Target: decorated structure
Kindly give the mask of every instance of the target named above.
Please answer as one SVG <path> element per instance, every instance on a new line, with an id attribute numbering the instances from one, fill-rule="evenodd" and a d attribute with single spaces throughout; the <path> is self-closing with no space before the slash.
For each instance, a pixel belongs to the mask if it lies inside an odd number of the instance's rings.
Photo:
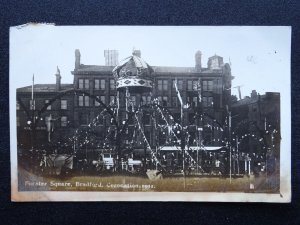
<path id="1" fill-rule="evenodd" d="M 89 164 L 97 165 L 101 154 L 107 153 L 111 154 L 119 168 L 122 163 L 137 160 L 141 161 L 144 168 L 169 167 L 174 170 L 174 164 L 181 168 L 185 165 L 186 169 L 195 168 L 203 173 L 208 173 L 216 169 L 222 174 L 228 173 L 229 169 L 230 122 L 231 96 L 231 84 L 232 78 L 230 64 L 224 63 L 222 57 L 215 55 L 208 59 L 207 67 L 203 67 L 201 62 L 202 54 L 199 50 L 195 55 L 195 67 L 169 67 L 148 65 L 141 57 L 141 52 L 136 50 L 128 57 L 122 61 L 115 67 L 110 64 L 104 66 L 88 65 L 81 64 L 81 51 L 75 50 L 75 57 L 74 80 L 73 84 L 60 84 L 63 78 L 58 69 L 55 85 L 35 84 L 17 90 L 18 106 L 17 110 L 18 132 L 18 144 L 21 149 L 53 149 L 61 152 L 68 151 L 77 154 L 78 158 L 86 159 Z M 32 121 L 32 125 L 28 125 L 28 121 Z"/>

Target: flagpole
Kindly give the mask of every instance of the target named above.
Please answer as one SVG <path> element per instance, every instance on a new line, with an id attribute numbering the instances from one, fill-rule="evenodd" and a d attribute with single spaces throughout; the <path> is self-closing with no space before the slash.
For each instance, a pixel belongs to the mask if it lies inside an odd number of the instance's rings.
<path id="1" fill-rule="evenodd" d="M 32 80 L 32 86 L 31 101 L 32 118 L 31 121 L 32 119 L 30 126 L 31 124 L 31 145 L 33 151 L 34 145 L 34 133 L 33 129 L 36 129 L 34 128 L 35 124 L 34 111 L 35 107 L 34 100 L 34 75 L 33 73 Z"/>
<path id="2" fill-rule="evenodd" d="M 231 113 L 229 110 L 228 117 L 228 121 L 229 119 L 228 123 L 229 129 L 228 128 L 229 132 L 229 139 L 228 143 L 229 143 L 230 163 L 230 185 L 232 181 L 232 156 L 231 141 Z"/>
<path id="3" fill-rule="evenodd" d="M 34 75 L 33 73 L 32 82 L 32 100 L 33 102 L 34 94 Z M 33 104 L 33 103 L 32 102 L 32 104 Z"/>

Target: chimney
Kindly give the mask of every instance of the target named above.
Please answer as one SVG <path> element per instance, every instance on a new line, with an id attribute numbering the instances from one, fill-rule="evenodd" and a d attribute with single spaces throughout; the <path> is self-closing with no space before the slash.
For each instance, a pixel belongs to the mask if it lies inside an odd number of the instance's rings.
<path id="1" fill-rule="evenodd" d="M 197 51 L 195 55 L 195 68 L 197 72 L 201 72 L 202 67 L 201 64 L 201 57 L 202 55 L 201 51 Z"/>
<path id="2" fill-rule="evenodd" d="M 251 99 L 256 100 L 258 96 L 257 91 L 256 90 L 252 90 L 251 95 Z"/>
<path id="3" fill-rule="evenodd" d="M 75 70 L 79 68 L 80 66 L 80 59 L 81 55 L 79 50 L 77 48 L 75 51 Z"/>
<path id="4" fill-rule="evenodd" d="M 60 91 L 61 89 L 61 78 L 60 71 L 57 65 L 57 71 L 55 75 L 56 77 L 56 91 Z"/>
<path id="5" fill-rule="evenodd" d="M 116 50 L 104 50 L 105 64 L 105 66 L 114 66 L 118 65 L 118 51 Z"/>
<path id="6" fill-rule="evenodd" d="M 132 56 L 133 55 L 134 55 L 140 58 L 141 58 L 141 51 L 139 50 L 133 50 Z"/>

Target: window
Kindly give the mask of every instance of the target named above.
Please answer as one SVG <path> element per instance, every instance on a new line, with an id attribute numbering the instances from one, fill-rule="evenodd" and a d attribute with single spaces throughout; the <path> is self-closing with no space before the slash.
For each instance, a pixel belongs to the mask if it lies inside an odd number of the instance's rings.
<path id="1" fill-rule="evenodd" d="M 212 91 L 213 89 L 213 81 L 211 80 L 204 80 L 203 83 L 203 91 Z"/>
<path id="2" fill-rule="evenodd" d="M 168 97 L 167 96 L 163 96 L 162 99 L 162 106 L 163 106 L 167 107 L 168 105 Z"/>
<path id="3" fill-rule="evenodd" d="M 105 80 L 103 79 L 95 79 L 95 89 L 97 90 L 101 89 L 99 90 L 105 90 Z"/>
<path id="4" fill-rule="evenodd" d="M 89 106 L 89 96 L 79 96 L 79 106 Z"/>
<path id="5" fill-rule="evenodd" d="M 89 106 L 89 96 L 84 96 L 84 100 L 85 104 L 84 102 L 85 106 Z"/>
<path id="6" fill-rule="evenodd" d="M 168 80 L 158 80 L 157 83 L 158 90 L 160 91 L 164 90 L 162 91 L 167 91 L 168 89 Z"/>
<path id="7" fill-rule="evenodd" d="M 81 113 L 79 116 L 79 121 L 80 125 L 88 125 L 89 123 L 89 114 L 85 113 Z"/>
<path id="8" fill-rule="evenodd" d="M 30 110 L 35 110 L 35 100 L 30 100 L 29 105 L 30 103 Z"/>
<path id="9" fill-rule="evenodd" d="M 130 99 L 131 105 L 136 106 L 136 96 L 131 96 Z"/>
<path id="10" fill-rule="evenodd" d="M 162 96 L 158 96 L 157 99 L 159 100 L 159 104 L 161 104 L 161 105 L 166 107 L 167 105 L 168 107 L 168 97 L 166 96 L 160 97 Z"/>
<path id="11" fill-rule="evenodd" d="M 192 80 L 188 80 L 187 83 L 187 89 L 189 90 L 193 90 L 193 81 Z"/>
<path id="12" fill-rule="evenodd" d="M 84 96 L 79 96 L 79 106 L 84 106 L 84 103 L 83 102 Z"/>
<path id="13" fill-rule="evenodd" d="M 105 96 L 97 96 L 97 97 L 101 102 L 105 104 Z M 100 103 L 99 102 L 95 100 L 95 106 L 100 106 Z"/>
<path id="14" fill-rule="evenodd" d="M 146 105 L 147 103 L 147 105 L 151 104 L 151 96 L 142 96 L 141 106 L 142 105 Z"/>
<path id="15" fill-rule="evenodd" d="M 109 104 L 111 105 L 115 103 L 115 98 L 116 98 L 113 94 L 111 97 L 110 95 L 110 100 Z"/>
<path id="16" fill-rule="evenodd" d="M 105 81 L 106 80 L 102 79 L 100 81 L 100 88 L 101 90 L 105 90 L 105 85 L 106 87 L 105 82 Z"/>
<path id="17" fill-rule="evenodd" d="M 168 80 L 163 80 L 163 90 L 166 90 L 164 91 L 168 90 Z"/>
<path id="18" fill-rule="evenodd" d="M 110 90 L 115 90 L 116 89 L 115 84 L 115 80 L 114 79 L 110 79 Z"/>
<path id="19" fill-rule="evenodd" d="M 100 83 L 99 79 L 95 79 L 95 85 L 94 87 L 97 91 L 100 87 Z"/>
<path id="20" fill-rule="evenodd" d="M 47 108 L 47 110 L 51 110 L 51 103 Z M 50 101 L 51 100 L 45 100 L 45 104 L 48 104 Z"/>
<path id="21" fill-rule="evenodd" d="M 177 80 L 177 84 L 178 90 L 183 90 L 183 80 Z M 173 87 L 175 90 L 175 84 L 176 80 L 173 80 Z"/>
<path id="22" fill-rule="evenodd" d="M 162 88 L 162 80 L 158 80 L 157 82 L 157 86 L 158 90 L 160 90 L 161 92 Z"/>
<path id="23" fill-rule="evenodd" d="M 197 91 L 198 89 L 198 81 L 196 80 L 188 80 L 187 82 L 188 86 L 188 90 L 191 91 Z"/>
<path id="24" fill-rule="evenodd" d="M 87 79 L 85 79 L 85 87 L 83 88 L 88 89 L 89 89 L 89 80 Z"/>
<path id="25" fill-rule="evenodd" d="M 61 100 L 61 109 L 67 109 L 67 100 Z"/>
<path id="26" fill-rule="evenodd" d="M 177 107 L 178 105 L 178 98 L 176 97 L 172 97 L 172 105 L 173 107 Z"/>
<path id="27" fill-rule="evenodd" d="M 100 104 L 95 98 L 94 102 L 95 100 L 95 104 L 93 105 L 97 106 L 100 106 Z M 99 96 L 95 96 L 99 99 L 100 99 Z"/>
<path id="28" fill-rule="evenodd" d="M 79 84 L 78 86 L 79 88 L 80 89 L 89 89 L 89 80 L 87 79 L 80 79 L 78 80 Z"/>
<path id="29" fill-rule="evenodd" d="M 61 119 L 61 127 L 66 127 L 68 122 L 67 120 L 67 116 L 62 116 Z"/>
<path id="30" fill-rule="evenodd" d="M 188 96 L 187 98 L 187 102 L 192 106 L 190 107 L 197 107 L 198 103 L 198 97 L 195 96 L 193 97 Z"/>
<path id="31" fill-rule="evenodd" d="M 83 89 L 84 87 L 84 82 L 83 84 L 84 80 L 83 79 L 79 79 L 79 89 Z"/>
<path id="32" fill-rule="evenodd" d="M 213 97 L 203 97 L 203 107 L 212 107 L 213 105 Z"/>
<path id="33" fill-rule="evenodd" d="M 19 110 L 20 109 L 20 105 L 17 101 L 16 103 L 16 110 Z"/>
<path id="34" fill-rule="evenodd" d="M 100 96 L 100 100 L 105 104 L 106 104 L 106 100 L 105 96 L 101 95 L 103 96 Z"/>
<path id="35" fill-rule="evenodd" d="M 192 107 L 197 107 L 198 99 L 197 97 L 192 97 L 192 104 L 191 102 Z"/>

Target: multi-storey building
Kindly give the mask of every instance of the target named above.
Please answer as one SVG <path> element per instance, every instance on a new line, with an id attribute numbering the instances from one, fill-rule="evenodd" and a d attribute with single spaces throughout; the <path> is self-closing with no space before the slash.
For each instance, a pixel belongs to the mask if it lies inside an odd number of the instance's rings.
<path id="1" fill-rule="evenodd" d="M 258 94 L 255 90 L 253 90 L 250 97 L 248 96 L 238 101 L 233 101 L 231 109 L 232 111 L 232 124 L 234 136 L 234 153 L 239 156 L 236 159 L 242 172 L 247 172 L 249 173 L 256 172 L 267 169 L 269 173 L 274 173 L 276 169 L 279 174 L 280 148 L 280 93 L 272 92 L 267 92 L 263 95 Z"/>
<path id="2" fill-rule="evenodd" d="M 116 78 L 113 74 L 114 64 L 117 60 L 117 52 L 106 52 L 105 56 L 109 57 L 105 66 L 93 65 L 85 65 L 81 63 L 81 56 L 79 50 L 75 50 L 75 67 L 72 73 L 74 77 L 73 84 L 61 84 L 61 75 L 58 68 L 56 75 L 56 84 L 37 84 L 17 89 L 17 109 L 18 145 L 28 149 L 33 143 L 36 147 L 49 145 L 68 146 L 73 148 L 87 146 L 87 148 L 109 148 L 109 140 L 116 135 L 113 132 L 114 126 L 111 122 L 111 118 L 103 111 L 103 107 L 97 99 L 114 110 L 118 103 L 118 120 L 123 121 L 126 117 L 126 97 L 130 99 L 130 107 L 136 109 L 143 105 L 149 104 L 156 98 L 161 108 L 172 121 L 171 125 L 180 124 L 186 127 L 188 134 L 188 142 L 189 146 L 195 146 L 200 139 L 205 146 L 222 146 L 226 137 L 228 113 L 230 109 L 231 93 L 231 84 L 232 78 L 230 64 L 224 63 L 222 57 L 215 55 L 209 58 L 206 67 L 202 66 L 200 50 L 195 53 L 195 67 L 180 67 L 150 66 L 141 59 L 141 52 L 137 50 L 132 54 L 141 62 L 141 66 L 149 69 L 152 82 L 151 87 L 146 92 L 132 91 L 128 97 L 125 92 L 116 88 Z M 153 112 L 145 111 L 142 120 L 142 126 L 144 130 L 144 134 L 151 146 L 167 145 L 168 139 L 164 131 L 158 129 L 153 119 Z M 139 128 L 131 121 L 125 137 L 132 141 Z M 181 121 L 181 102 L 175 87 L 175 82 L 184 105 L 183 114 L 183 121 Z M 73 137 L 82 133 L 82 140 L 77 143 Z M 143 140 L 136 142 L 135 148 L 143 148 Z M 133 65 L 132 69 L 136 70 L 137 65 Z M 34 141 L 30 136 L 34 136 Z"/>

